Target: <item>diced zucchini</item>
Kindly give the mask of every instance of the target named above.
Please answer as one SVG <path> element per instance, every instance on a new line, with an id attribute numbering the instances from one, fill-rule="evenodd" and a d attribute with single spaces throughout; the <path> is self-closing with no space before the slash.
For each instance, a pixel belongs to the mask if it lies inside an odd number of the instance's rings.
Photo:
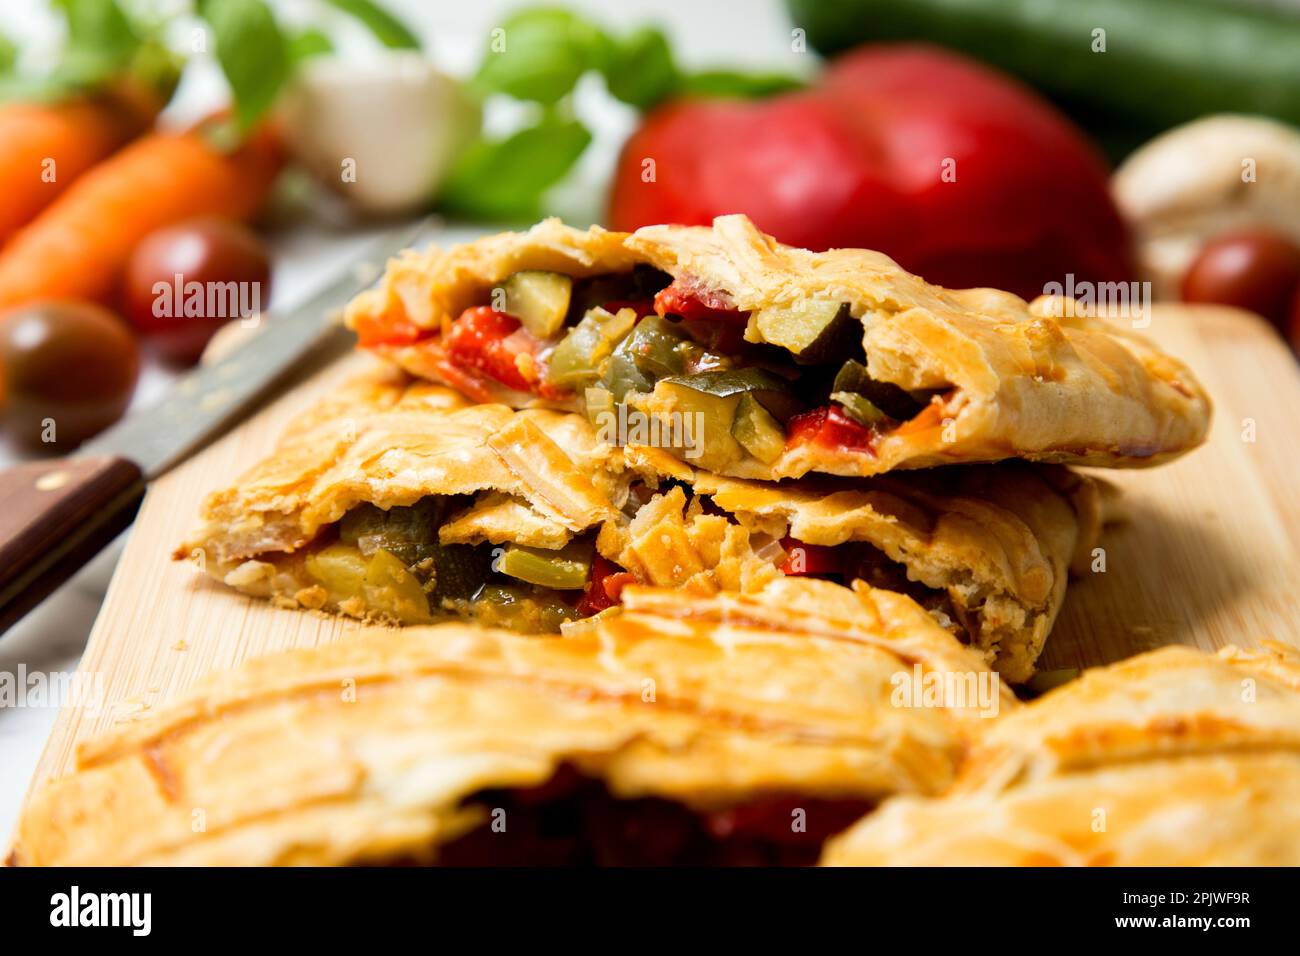
<path id="1" fill-rule="evenodd" d="M 673 415 L 679 416 L 677 422 L 688 442 L 673 449 L 690 463 L 712 471 L 721 471 L 743 458 L 745 451 L 733 435 L 731 429 L 743 391 L 719 396 L 686 383 L 702 376 L 693 376 L 688 379 L 662 380 L 656 385 L 652 397 L 645 403 L 650 411 L 661 420 L 661 424 L 669 424 Z"/>
<path id="2" fill-rule="evenodd" d="M 862 333 L 861 326 L 850 314 L 848 303 L 809 299 L 787 306 L 774 306 L 759 310 L 751 316 L 751 327 L 758 332 L 758 340 L 782 347 L 790 351 L 801 364 L 816 364 L 831 361 L 852 349 Z"/>
<path id="3" fill-rule="evenodd" d="M 427 596 L 419 581 L 397 556 L 385 550 L 377 550 L 367 560 L 364 592 L 366 606 L 404 624 L 416 624 L 429 623 L 432 619 Z"/>
<path id="4" fill-rule="evenodd" d="M 793 392 L 790 384 L 778 376 L 762 368 L 748 367 L 737 369 L 725 369 L 671 377 L 667 381 L 718 397 L 727 397 L 750 393 L 779 421 L 784 422 L 805 408 Z"/>
<path id="5" fill-rule="evenodd" d="M 341 543 L 335 543 L 307 556 L 305 566 L 309 576 L 325 589 L 331 602 L 336 605 L 348 600 L 364 597 L 364 586 L 367 568 L 367 560 L 356 547 Z"/>
<path id="6" fill-rule="evenodd" d="M 870 426 L 878 424 L 888 419 L 885 413 L 864 396 L 855 392 L 845 392 L 832 392 L 830 398 L 841 405 L 847 415 L 855 421 L 865 426 Z"/>
<path id="7" fill-rule="evenodd" d="M 417 564 L 435 553 L 437 545 L 437 532 L 444 519 L 447 499 L 439 496 L 429 496 L 410 506 L 398 506 L 385 510 L 371 504 L 362 504 L 350 510 L 342 519 L 339 526 L 339 542 L 357 547 L 365 557 L 382 548 L 396 555 L 408 566 Z"/>
<path id="8" fill-rule="evenodd" d="M 506 279 L 502 287 L 505 294 L 505 311 L 517 318 L 533 335 L 543 339 L 552 337 L 562 328 L 569 306 L 573 282 L 570 277 L 552 272 L 528 270 L 515 273 Z"/>
<path id="9" fill-rule="evenodd" d="M 785 447 L 785 436 L 782 427 L 762 405 L 750 393 L 741 396 L 731 428 L 732 436 L 755 458 L 768 465 L 780 457 Z"/>
<path id="10" fill-rule="evenodd" d="M 898 421 L 905 421 L 913 417 L 923 409 L 926 403 L 917 400 L 905 390 L 891 383 L 879 381 L 871 377 L 867 369 L 862 363 L 851 360 L 845 362 L 836 375 L 832 388 L 832 393 L 849 392 L 860 394 L 885 414 Z"/>
<path id="11" fill-rule="evenodd" d="M 558 590 L 581 590 L 588 581 L 592 560 L 593 546 L 590 540 L 579 539 L 572 542 L 563 549 L 554 551 L 511 544 L 507 546 L 498 561 L 497 568 L 500 572 L 528 583 Z"/>

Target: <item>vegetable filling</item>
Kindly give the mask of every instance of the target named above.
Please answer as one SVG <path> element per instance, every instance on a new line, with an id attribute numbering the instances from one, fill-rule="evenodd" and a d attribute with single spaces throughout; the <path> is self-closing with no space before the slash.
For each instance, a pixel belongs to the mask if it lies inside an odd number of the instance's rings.
<path id="1" fill-rule="evenodd" d="M 557 632 L 563 623 L 592 615 L 616 603 L 627 572 L 594 553 L 595 532 L 579 536 L 557 551 L 517 544 L 441 544 L 439 530 L 470 502 L 470 498 L 429 496 L 412 505 L 383 509 L 371 504 L 357 505 L 298 554 L 277 560 L 277 570 L 296 582 L 296 601 L 307 606 L 403 624 L 422 624 L 451 615 L 525 632 Z"/>
<path id="2" fill-rule="evenodd" d="M 608 413 L 621 422 L 630 408 L 653 418 L 695 421 L 701 434 L 685 456 L 715 472 L 751 458 L 769 466 L 790 449 L 807 442 L 845 452 L 873 453 L 880 438 L 906 422 L 920 422 L 927 410 L 941 411 L 948 390 L 908 391 L 870 376 L 862 343 L 862 328 L 845 303 L 813 300 L 751 312 L 736 309 L 726 293 L 702 288 L 687 276 L 676 280 L 648 266 L 638 266 L 629 273 L 576 280 L 557 272 L 525 271 L 514 273 L 492 291 L 492 303 L 469 307 L 441 333 L 420 331 L 413 339 L 410 323 L 397 321 L 358 328 L 364 346 L 419 346 L 430 350 L 436 369 L 468 393 L 487 400 L 494 385 L 584 411 L 596 424 Z"/>
<path id="3" fill-rule="evenodd" d="M 566 765 L 547 784 L 529 789 L 485 790 L 466 801 L 483 809 L 487 821 L 437 851 L 436 863 L 449 866 L 540 866 L 811 865 L 817 861 L 825 840 L 850 826 L 872 808 L 871 802 L 858 798 L 828 799 L 778 793 L 742 804 L 705 812 L 697 811 L 675 801 L 653 797 L 621 799 L 611 794 L 604 784 Z"/>

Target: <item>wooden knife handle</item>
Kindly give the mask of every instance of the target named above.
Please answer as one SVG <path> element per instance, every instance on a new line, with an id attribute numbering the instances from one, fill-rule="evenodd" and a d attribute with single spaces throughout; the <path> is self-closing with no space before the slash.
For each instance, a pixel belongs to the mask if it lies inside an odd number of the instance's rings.
<path id="1" fill-rule="evenodd" d="M 141 470 L 129 460 L 111 457 L 90 457 L 25 463 L 0 472 L 0 633 L 8 628 L 96 554 L 132 521 L 145 491 Z"/>

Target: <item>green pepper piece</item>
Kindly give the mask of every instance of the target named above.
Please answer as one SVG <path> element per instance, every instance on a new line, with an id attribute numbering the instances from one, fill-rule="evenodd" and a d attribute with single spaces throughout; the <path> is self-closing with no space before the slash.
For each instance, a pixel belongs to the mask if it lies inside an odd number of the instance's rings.
<path id="1" fill-rule="evenodd" d="M 631 335 L 621 341 L 603 365 L 600 384 L 613 394 L 615 401 L 622 402 L 630 392 L 647 393 L 653 390 L 655 382 L 638 368 L 630 348 Z"/>
<path id="2" fill-rule="evenodd" d="M 589 386 L 598 379 L 600 365 L 632 328 L 637 319 L 633 310 L 624 309 L 613 315 L 598 307 L 589 311 L 582 319 L 552 351 L 547 362 L 546 378 L 549 383 L 573 390 Z"/>
<path id="3" fill-rule="evenodd" d="M 628 348 L 638 369 L 652 380 L 682 373 L 685 367 L 686 354 L 679 348 L 685 337 L 683 332 L 673 323 L 654 314 L 641 319 L 632 331 Z"/>
<path id="4" fill-rule="evenodd" d="M 592 561 L 593 543 L 589 540 L 579 539 L 569 543 L 566 547 L 558 551 L 535 548 L 512 544 L 506 546 L 497 562 L 496 569 L 502 573 L 529 583 L 558 590 L 580 590 L 587 584 Z"/>

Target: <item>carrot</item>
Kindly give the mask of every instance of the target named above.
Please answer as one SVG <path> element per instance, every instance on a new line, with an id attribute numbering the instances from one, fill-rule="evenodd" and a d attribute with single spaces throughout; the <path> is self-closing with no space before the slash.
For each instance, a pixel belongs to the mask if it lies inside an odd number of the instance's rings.
<path id="1" fill-rule="evenodd" d="M 54 104 L 12 103 L 0 107 L 0 245 L 55 200 L 75 179 L 142 131 L 151 119 L 105 98 L 77 99 Z"/>
<path id="2" fill-rule="evenodd" d="M 219 151 L 197 133 L 153 133 L 139 139 L 85 174 L 0 250 L 0 309 L 52 297 L 109 301 L 116 294 L 129 255 L 140 240 L 157 229 L 195 217 L 213 215 L 246 220 L 260 207 L 283 161 L 275 135 L 265 129 L 231 154 Z"/>

